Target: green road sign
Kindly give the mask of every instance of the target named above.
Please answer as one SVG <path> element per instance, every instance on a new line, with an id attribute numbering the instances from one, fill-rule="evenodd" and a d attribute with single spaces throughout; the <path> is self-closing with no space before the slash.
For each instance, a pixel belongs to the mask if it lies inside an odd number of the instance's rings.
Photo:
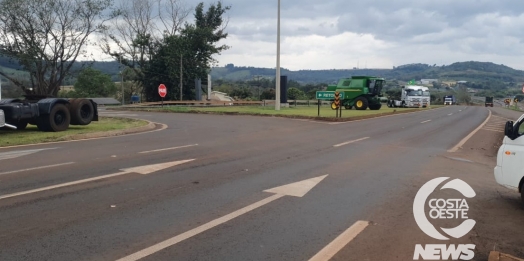
<path id="1" fill-rule="evenodd" d="M 333 91 L 317 91 L 316 94 L 316 99 L 323 100 L 334 100 L 335 98 L 335 92 Z M 342 100 L 344 99 L 344 92 L 339 92 L 339 99 Z"/>

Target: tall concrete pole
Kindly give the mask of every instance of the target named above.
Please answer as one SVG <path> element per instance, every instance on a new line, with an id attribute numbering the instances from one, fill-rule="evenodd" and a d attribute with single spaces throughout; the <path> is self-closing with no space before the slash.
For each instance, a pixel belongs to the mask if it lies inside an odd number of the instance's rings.
<path id="1" fill-rule="evenodd" d="M 276 93 L 275 106 L 275 110 L 280 110 L 280 0 L 278 0 L 278 9 L 277 30 L 277 58 L 276 79 Z"/>
<path id="2" fill-rule="evenodd" d="M 208 74 L 208 88 L 207 88 L 208 90 L 207 97 L 209 101 L 211 97 L 211 86 L 212 88 L 211 76 L 212 75 Z"/>

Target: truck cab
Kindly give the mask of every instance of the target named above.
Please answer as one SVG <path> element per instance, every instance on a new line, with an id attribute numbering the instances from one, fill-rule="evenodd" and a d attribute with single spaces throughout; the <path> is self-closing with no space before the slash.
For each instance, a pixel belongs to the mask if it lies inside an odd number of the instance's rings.
<path id="1" fill-rule="evenodd" d="M 493 97 L 485 97 L 485 107 L 493 107 Z"/>
<path id="2" fill-rule="evenodd" d="M 521 198 L 524 205 L 524 114 L 515 122 L 511 121 L 507 121 L 505 128 L 505 134 L 502 145 L 500 147 L 497 154 L 497 162 L 494 171 L 495 180 L 500 185 L 521 194 Z"/>

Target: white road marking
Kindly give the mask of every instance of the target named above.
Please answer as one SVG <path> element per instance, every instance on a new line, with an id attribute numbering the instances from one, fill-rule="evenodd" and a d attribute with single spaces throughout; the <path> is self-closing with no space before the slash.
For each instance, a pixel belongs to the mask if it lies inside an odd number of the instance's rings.
<path id="1" fill-rule="evenodd" d="M 59 184 L 41 188 L 9 194 L 0 196 L 0 200 L 14 197 L 24 195 L 45 191 L 84 183 L 124 175 L 132 173 L 147 174 L 154 172 L 177 165 L 185 163 L 194 160 L 192 159 L 188 160 L 177 161 L 159 164 L 149 165 L 126 169 L 121 169 L 122 172 L 100 176 L 81 180 Z"/>
<path id="2" fill-rule="evenodd" d="M 155 150 L 147 151 L 140 152 L 140 154 L 142 154 L 156 152 L 171 150 L 179 149 L 181 148 L 185 148 L 189 147 L 198 146 L 198 144 L 193 144 L 191 145 L 187 145 L 183 146 L 175 147 L 160 149 Z"/>
<path id="3" fill-rule="evenodd" d="M 484 130 L 496 132 L 504 132 L 504 130 L 497 130 L 484 128 L 481 130 Z"/>
<path id="4" fill-rule="evenodd" d="M 491 109 L 490 111 L 489 109 L 489 114 L 485 121 L 480 125 L 473 131 L 463 139 L 454 147 L 451 149 L 447 151 L 449 152 L 455 152 L 463 145 L 477 132 L 486 125 L 486 124 L 490 119 L 492 115 Z"/>
<path id="5" fill-rule="evenodd" d="M 26 150 L 12 151 L 8 152 L 4 152 L 0 153 L 0 160 L 11 159 L 12 159 L 20 157 L 25 156 L 36 153 L 42 151 L 47 150 L 51 150 L 56 149 L 58 148 L 45 148 L 43 149 Z"/>
<path id="6" fill-rule="evenodd" d="M 349 228 L 344 232 L 338 236 L 338 237 L 309 260 L 310 261 L 325 261 L 329 260 L 337 253 L 346 245 L 350 242 L 369 225 L 369 221 L 358 221 Z"/>
<path id="7" fill-rule="evenodd" d="M 67 162 L 69 163 L 64 163 L 51 165 L 39 167 L 32 168 L 28 168 L 19 170 L 5 172 L 1 172 L 0 175 L 14 174 L 15 173 L 23 172 L 36 170 L 50 168 L 62 166 L 67 165 L 73 164 L 76 162 Z"/>
<path id="8" fill-rule="evenodd" d="M 364 137 L 366 138 L 363 138 L 355 140 L 342 143 L 335 145 L 332 146 L 334 147 L 339 147 L 353 143 L 364 140 L 369 139 L 369 137 Z"/>
<path id="9" fill-rule="evenodd" d="M 450 113 L 449 115 L 448 113 L 448 116 L 452 116 L 453 114 L 454 113 Z"/>
<path id="10" fill-rule="evenodd" d="M 318 177 L 294 183 L 271 189 L 266 190 L 264 192 L 277 193 L 257 202 L 240 209 L 195 228 L 171 238 L 142 250 L 117 260 L 118 261 L 131 261 L 138 260 L 162 250 L 210 229 L 219 225 L 227 222 L 235 218 L 274 201 L 285 196 L 289 196 L 302 197 L 325 178 L 327 175 Z"/>
<path id="11" fill-rule="evenodd" d="M 421 124 L 428 123 L 426 122 L 431 122 L 433 120 L 429 120 L 421 122 Z"/>

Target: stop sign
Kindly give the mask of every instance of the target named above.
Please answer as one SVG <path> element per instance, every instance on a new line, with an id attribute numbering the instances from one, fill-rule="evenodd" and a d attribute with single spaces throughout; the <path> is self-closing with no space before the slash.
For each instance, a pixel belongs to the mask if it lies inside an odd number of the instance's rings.
<path id="1" fill-rule="evenodd" d="M 165 85 L 164 84 L 160 84 L 158 88 L 158 92 L 161 97 L 163 98 L 165 97 L 167 93 L 167 89 Z"/>

